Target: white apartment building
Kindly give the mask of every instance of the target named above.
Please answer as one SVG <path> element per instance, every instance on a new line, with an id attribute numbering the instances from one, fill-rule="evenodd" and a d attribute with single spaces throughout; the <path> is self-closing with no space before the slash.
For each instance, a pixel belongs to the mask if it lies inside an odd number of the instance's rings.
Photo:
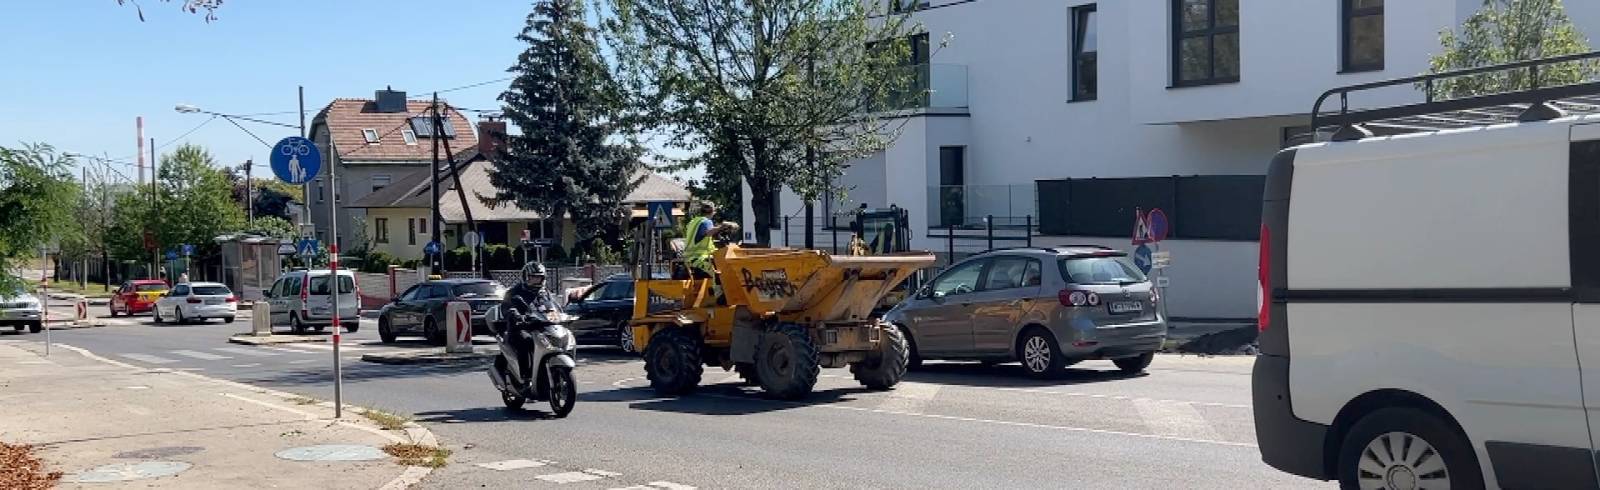
<path id="1" fill-rule="evenodd" d="M 979 228 L 990 214 L 1008 237 L 1022 234 L 1009 228 L 1033 218 L 1033 245 L 1100 244 L 1128 250 L 1136 208 L 1162 207 L 1173 223 L 1173 232 L 1160 248 L 1171 253 L 1168 313 L 1177 319 L 1254 319 L 1261 176 L 1274 153 L 1305 133 L 1314 99 L 1330 88 L 1424 73 L 1442 29 L 1455 28 L 1483 4 L 1480 0 L 891 0 L 901 2 L 931 38 L 907 63 L 920 66 L 930 95 L 904 113 L 903 134 L 886 153 L 854 163 L 840 183 L 850 190 L 842 202 L 815 204 L 817 217 L 865 204 L 874 209 L 894 205 L 909 210 L 912 247 L 944 253 L 950 244 L 945 227 L 952 224 Z M 1600 0 L 1565 1 L 1568 14 L 1584 33 L 1600 34 Z M 788 244 L 802 244 L 804 204 L 790 191 L 781 194 L 778 213 L 789 217 Z M 1353 107 L 1422 102 L 1420 90 L 1397 90 L 1350 102 Z M 957 239 L 956 254 L 986 249 L 986 240 Z M 828 249 L 834 233 L 817 223 L 816 246 Z M 957 235 L 984 234 L 983 229 L 958 230 Z M 783 231 L 775 231 L 774 243 L 785 244 Z M 745 227 L 755 221 L 746 206 Z M 1023 245 L 1011 240 L 994 246 Z"/>

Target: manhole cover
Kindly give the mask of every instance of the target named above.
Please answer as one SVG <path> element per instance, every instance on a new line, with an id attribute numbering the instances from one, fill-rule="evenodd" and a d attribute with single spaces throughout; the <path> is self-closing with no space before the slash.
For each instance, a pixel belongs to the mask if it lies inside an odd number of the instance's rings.
<path id="1" fill-rule="evenodd" d="M 183 462 L 166 462 L 154 461 L 148 462 L 115 464 L 98 467 L 88 471 L 67 476 L 64 480 L 68 482 L 79 483 L 103 483 L 155 478 L 175 475 L 190 468 L 191 464 Z"/>
<path id="2" fill-rule="evenodd" d="M 113 455 L 113 458 L 122 459 L 160 459 L 183 455 L 190 454 L 202 451 L 205 448 L 190 446 L 179 446 L 175 447 L 161 447 L 122 452 Z"/>
<path id="3" fill-rule="evenodd" d="M 276 453 L 275 456 L 281 459 L 296 461 L 368 461 L 386 458 L 388 456 L 378 448 L 360 445 L 320 445 L 287 449 Z"/>

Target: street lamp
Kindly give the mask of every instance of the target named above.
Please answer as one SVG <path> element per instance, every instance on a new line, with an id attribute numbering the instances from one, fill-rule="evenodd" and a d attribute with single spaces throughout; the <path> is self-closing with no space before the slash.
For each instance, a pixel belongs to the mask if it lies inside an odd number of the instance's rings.
<path id="1" fill-rule="evenodd" d="M 180 113 L 198 113 L 202 111 L 199 108 L 193 105 L 189 104 L 179 104 L 175 106 L 175 110 Z"/>

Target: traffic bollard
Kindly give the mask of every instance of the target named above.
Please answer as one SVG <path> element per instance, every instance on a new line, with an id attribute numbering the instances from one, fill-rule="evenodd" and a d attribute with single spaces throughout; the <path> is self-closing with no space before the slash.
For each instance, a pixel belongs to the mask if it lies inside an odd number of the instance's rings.
<path id="1" fill-rule="evenodd" d="M 259 337 L 272 336 L 271 313 L 271 307 L 269 303 L 263 301 L 259 301 L 252 304 L 251 315 L 251 335 Z"/>
<path id="2" fill-rule="evenodd" d="M 447 328 L 446 353 L 473 353 L 472 338 L 472 330 L 471 309 L 467 302 L 453 301 L 446 304 Z"/>
<path id="3" fill-rule="evenodd" d="M 79 297 L 75 303 L 75 311 L 74 324 L 80 326 L 89 324 L 88 317 L 88 302 L 86 298 Z"/>

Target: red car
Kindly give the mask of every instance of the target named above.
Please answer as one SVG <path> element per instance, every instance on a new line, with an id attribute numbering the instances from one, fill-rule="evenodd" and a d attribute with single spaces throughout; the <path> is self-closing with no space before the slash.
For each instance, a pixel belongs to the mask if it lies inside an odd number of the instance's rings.
<path id="1" fill-rule="evenodd" d="M 120 315 L 130 315 L 151 311 L 156 301 L 168 291 L 169 287 L 167 283 L 161 280 L 134 280 L 126 282 L 116 291 L 109 304 L 110 315 L 114 317 Z"/>

